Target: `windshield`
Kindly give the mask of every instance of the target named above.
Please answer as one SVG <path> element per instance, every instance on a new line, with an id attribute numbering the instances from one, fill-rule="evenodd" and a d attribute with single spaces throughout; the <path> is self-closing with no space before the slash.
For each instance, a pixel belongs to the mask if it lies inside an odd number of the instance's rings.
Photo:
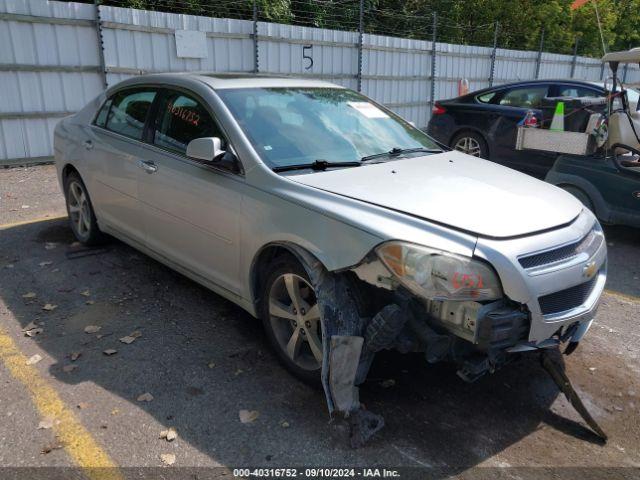
<path id="1" fill-rule="evenodd" d="M 349 90 L 334 88 L 249 88 L 218 90 L 218 94 L 226 104 L 265 163 L 271 167 L 285 167 L 291 165 L 310 164 L 317 160 L 321 160 L 336 163 L 360 161 L 363 157 L 388 152 L 394 149 L 409 149 L 414 148 L 439 149 L 436 143 L 425 134 L 385 109 L 379 107 L 363 96 Z"/>

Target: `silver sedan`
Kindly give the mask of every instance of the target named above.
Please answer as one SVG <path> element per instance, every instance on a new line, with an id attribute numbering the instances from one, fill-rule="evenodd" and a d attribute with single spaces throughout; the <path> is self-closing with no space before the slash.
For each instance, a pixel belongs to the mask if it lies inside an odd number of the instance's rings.
<path id="1" fill-rule="evenodd" d="M 384 349 L 424 352 L 427 362 L 455 361 L 461 378 L 472 381 L 497 368 L 517 353 L 568 344 L 572 351 L 591 325 L 606 278 L 606 246 L 598 221 L 575 198 L 560 189 L 504 167 L 443 148 L 432 139 L 390 111 L 356 92 L 325 82 L 282 78 L 173 74 L 135 77 L 113 86 L 78 113 L 61 121 L 55 129 L 55 153 L 60 183 L 65 193 L 71 228 L 80 242 L 90 245 L 105 241 L 105 233 L 119 238 L 232 301 L 260 319 L 284 366 L 303 380 L 323 382 L 330 411 L 360 412 L 356 386 L 364 380 L 375 353 Z"/>

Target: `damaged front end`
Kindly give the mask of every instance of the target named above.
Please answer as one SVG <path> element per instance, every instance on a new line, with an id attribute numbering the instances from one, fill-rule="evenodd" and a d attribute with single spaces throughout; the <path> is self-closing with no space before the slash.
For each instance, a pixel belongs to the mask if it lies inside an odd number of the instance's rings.
<path id="1" fill-rule="evenodd" d="M 592 321 L 583 316 L 576 322 L 563 322 L 553 334 L 541 341 L 531 341 L 530 334 L 534 317 L 527 305 L 510 300 L 504 292 L 498 274 L 488 262 L 401 242 L 386 242 L 356 267 L 339 273 L 326 272 L 321 268 L 310 269 L 322 310 L 324 351 L 322 378 L 330 413 L 337 411 L 349 418 L 352 426 L 351 444 L 355 447 L 360 446 L 384 425 L 383 418 L 362 408 L 359 400 L 358 387 L 365 379 L 376 353 L 382 350 L 394 349 L 403 353 L 423 352 L 428 363 L 451 361 L 458 366 L 457 375 L 465 381 L 472 382 L 510 362 L 517 353 L 555 348 L 569 340 L 572 351 Z M 579 401 L 567 381 L 559 386 L 565 393 L 572 391 L 571 400 L 575 407 Z M 560 376 L 553 373 L 548 360 L 542 363 L 555 381 Z M 585 418 L 595 431 L 601 432 L 593 420 Z"/>

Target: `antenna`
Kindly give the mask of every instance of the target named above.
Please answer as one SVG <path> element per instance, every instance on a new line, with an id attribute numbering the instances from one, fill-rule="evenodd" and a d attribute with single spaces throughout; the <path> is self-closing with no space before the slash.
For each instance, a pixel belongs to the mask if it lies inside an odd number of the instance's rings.
<path id="1" fill-rule="evenodd" d="M 597 3 L 598 0 L 593 0 L 593 3 L 595 10 L 598 26 L 602 44 L 603 51 L 603 55 L 607 53 L 607 52 L 604 40 L 602 28 L 599 14 L 598 10 Z"/>

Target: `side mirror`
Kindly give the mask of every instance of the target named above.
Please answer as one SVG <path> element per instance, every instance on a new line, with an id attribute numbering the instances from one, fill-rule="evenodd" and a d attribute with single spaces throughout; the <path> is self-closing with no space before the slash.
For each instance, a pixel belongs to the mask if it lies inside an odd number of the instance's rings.
<path id="1" fill-rule="evenodd" d="M 222 148 L 222 143 L 220 138 L 216 137 L 206 137 L 194 139 L 187 145 L 186 155 L 189 157 L 212 162 L 217 160 L 226 152 Z"/>

